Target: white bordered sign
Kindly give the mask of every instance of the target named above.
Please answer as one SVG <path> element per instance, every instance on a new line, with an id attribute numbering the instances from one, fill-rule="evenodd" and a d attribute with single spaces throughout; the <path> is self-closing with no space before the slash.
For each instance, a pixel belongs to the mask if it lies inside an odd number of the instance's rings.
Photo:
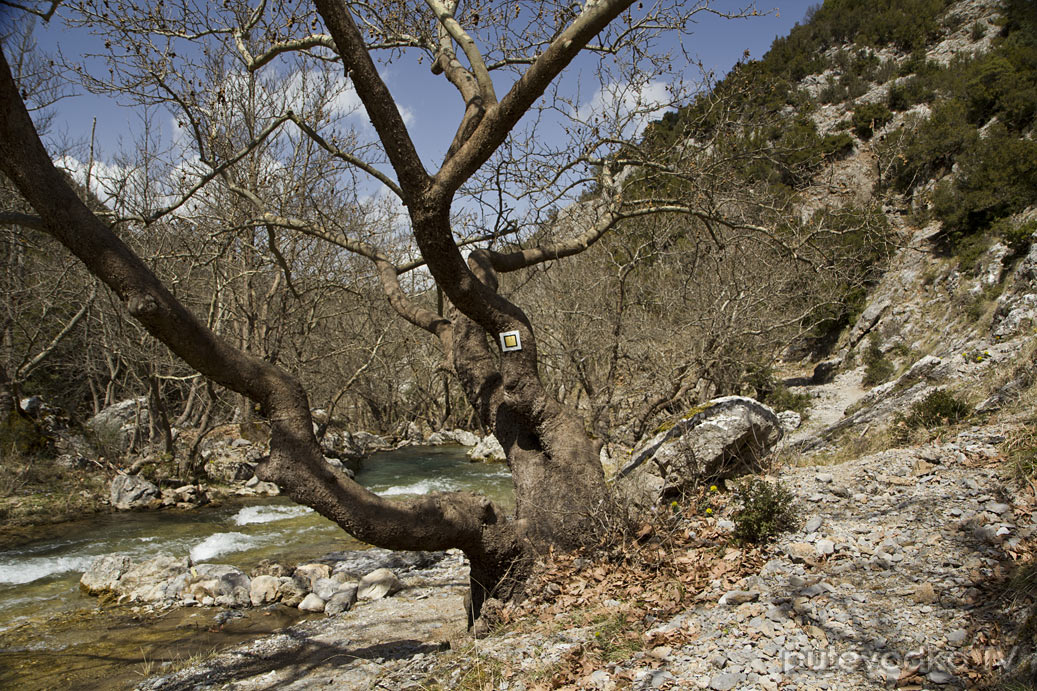
<path id="1" fill-rule="evenodd" d="M 520 351 L 522 348 L 520 336 L 518 331 L 500 332 L 499 337 L 502 352 Z"/>

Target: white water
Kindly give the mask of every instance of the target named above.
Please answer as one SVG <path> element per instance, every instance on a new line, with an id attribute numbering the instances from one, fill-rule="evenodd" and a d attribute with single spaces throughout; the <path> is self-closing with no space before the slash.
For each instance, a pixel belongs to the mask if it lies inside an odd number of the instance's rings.
<path id="1" fill-rule="evenodd" d="M 252 506 L 241 509 L 233 516 L 233 522 L 240 526 L 267 523 L 299 517 L 313 512 L 311 508 L 294 505 L 266 505 L 264 506 Z"/>
<path id="2" fill-rule="evenodd" d="M 261 541 L 259 537 L 246 535 L 238 532 L 215 533 L 190 549 L 190 558 L 196 562 L 204 562 L 224 554 L 239 552 L 258 546 Z"/>
<path id="3" fill-rule="evenodd" d="M 94 556 L 66 556 L 64 557 L 36 557 L 16 560 L 8 559 L 0 560 L 0 584 L 20 585 L 28 583 L 54 575 L 74 571 L 84 572 L 93 560 Z"/>
<path id="4" fill-rule="evenodd" d="M 384 490 L 375 492 L 381 496 L 420 495 L 427 494 L 434 491 L 443 492 L 455 491 L 463 488 L 460 482 L 444 479 L 426 479 L 410 484 L 392 486 Z"/>

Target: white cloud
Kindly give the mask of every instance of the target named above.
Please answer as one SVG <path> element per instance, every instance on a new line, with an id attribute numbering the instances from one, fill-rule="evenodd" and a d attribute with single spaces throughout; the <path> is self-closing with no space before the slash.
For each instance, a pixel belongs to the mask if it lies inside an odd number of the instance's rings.
<path id="1" fill-rule="evenodd" d="M 667 84 L 657 79 L 641 84 L 619 83 L 614 82 L 602 86 L 591 99 L 575 109 L 573 115 L 576 119 L 592 124 L 596 119 L 606 126 L 619 127 L 624 137 L 638 137 L 650 121 L 657 119 L 671 107 L 673 99 Z"/>
<path id="2" fill-rule="evenodd" d="M 130 201 L 140 181 L 139 171 L 116 164 L 109 164 L 97 159 L 90 165 L 70 155 L 64 155 L 53 160 L 55 166 L 67 171 L 76 183 L 82 186 L 86 186 L 89 171 L 89 190 L 109 209 L 125 208 Z"/>

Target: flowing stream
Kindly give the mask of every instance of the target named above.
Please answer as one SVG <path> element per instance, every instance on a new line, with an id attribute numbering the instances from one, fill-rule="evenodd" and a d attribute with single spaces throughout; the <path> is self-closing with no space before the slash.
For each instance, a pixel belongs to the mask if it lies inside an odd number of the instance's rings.
<path id="1" fill-rule="evenodd" d="M 366 547 L 314 512 L 280 497 L 236 501 L 184 512 L 167 511 L 100 515 L 61 526 L 60 532 L 0 553 L 0 688 L 129 688 L 144 677 L 224 646 L 283 627 L 304 615 L 292 610 L 250 612 L 225 624 L 218 619 L 219 609 L 186 607 L 157 617 L 144 616 L 129 606 L 106 606 L 79 591 L 78 582 L 82 573 L 99 554 L 123 553 L 138 561 L 162 554 L 189 556 L 196 562 L 228 563 L 246 571 L 263 558 L 292 564 L 340 550 Z M 436 491 L 470 490 L 483 493 L 508 507 L 512 501 L 512 482 L 505 466 L 470 463 L 460 447 L 414 447 L 377 454 L 366 460 L 356 480 L 382 496 L 411 496 Z"/>

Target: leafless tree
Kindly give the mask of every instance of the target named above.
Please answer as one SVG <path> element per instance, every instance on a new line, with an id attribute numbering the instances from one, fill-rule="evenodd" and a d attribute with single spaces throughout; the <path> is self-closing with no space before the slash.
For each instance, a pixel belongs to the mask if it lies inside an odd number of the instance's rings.
<path id="1" fill-rule="evenodd" d="M 600 443 L 589 436 L 583 418 L 559 403 L 541 381 L 536 333 L 526 312 L 500 291 L 500 276 L 584 252 L 623 220 L 655 213 L 695 214 L 695 206 L 628 194 L 627 176 L 646 162 L 616 154 L 622 139 L 639 134 L 616 126 L 654 109 L 635 97 L 633 106 L 584 112 L 552 84 L 581 54 L 592 56 L 604 103 L 623 103 L 630 84 L 665 70 L 669 58 L 648 52 L 663 32 L 683 32 L 704 5 L 674 1 L 592 0 L 581 6 L 540 2 L 459 4 L 452 1 L 358 4 L 316 0 L 313 10 L 274 3 L 202 5 L 180 2 L 141 6 L 125 2 L 70 3 L 70 20 L 104 34 L 108 72 L 80 69 L 90 88 L 115 91 L 144 107 L 173 106 L 195 156 L 179 188 L 131 196 L 111 213 L 96 213 L 82 203 L 41 143 L 6 60 L 0 67 L 0 167 L 39 216 L 38 226 L 61 242 L 113 291 L 147 330 L 200 373 L 256 402 L 271 425 L 271 454 L 256 472 L 368 543 L 402 549 L 462 548 L 470 561 L 474 614 L 489 592 L 506 598 L 520 592 L 530 550 L 549 547 L 568 549 L 596 542 L 607 491 L 598 457 Z M 267 235 L 274 255 L 289 232 L 320 239 L 372 261 L 390 306 L 408 322 L 434 335 L 467 400 L 505 448 L 517 490 L 514 521 L 485 498 L 464 493 L 436 494 L 407 501 L 383 500 L 328 467 L 313 432 L 308 398 L 299 381 L 267 359 L 217 335 L 179 300 L 114 231 L 144 228 L 222 194 L 232 194 L 240 228 Z M 428 171 L 373 57 L 416 53 L 459 94 L 465 110 L 437 171 Z M 292 89 L 269 68 L 290 60 L 296 75 L 334 86 L 343 70 L 378 135 L 373 143 L 358 143 L 315 105 L 287 97 Z M 524 204 L 542 189 L 559 207 L 590 186 L 592 199 L 570 232 L 528 234 L 534 225 L 513 223 L 497 189 L 521 187 L 512 197 Z M 379 183 L 405 207 L 408 236 L 401 242 L 399 224 L 372 224 L 348 183 L 358 174 Z M 307 186 L 293 183 L 307 167 L 266 165 L 262 152 L 284 141 L 301 141 L 342 172 Z M 526 115 L 539 127 L 559 124 L 574 135 L 564 147 L 551 149 L 519 126 Z M 269 110 L 249 109 L 256 117 L 226 118 L 239 100 L 279 89 L 282 99 L 268 99 Z M 428 275 L 451 305 L 441 312 L 428 302 Z M 459 194 L 472 194 L 482 213 L 454 207 Z M 506 333 L 516 333 L 521 349 L 504 348 Z M 502 96 L 496 89 L 510 74 L 513 80 Z M 552 160 L 547 175 L 536 167 L 542 160 Z M 518 240 L 508 246 L 496 241 L 509 234 Z M 530 157 L 512 155 L 525 142 Z"/>

